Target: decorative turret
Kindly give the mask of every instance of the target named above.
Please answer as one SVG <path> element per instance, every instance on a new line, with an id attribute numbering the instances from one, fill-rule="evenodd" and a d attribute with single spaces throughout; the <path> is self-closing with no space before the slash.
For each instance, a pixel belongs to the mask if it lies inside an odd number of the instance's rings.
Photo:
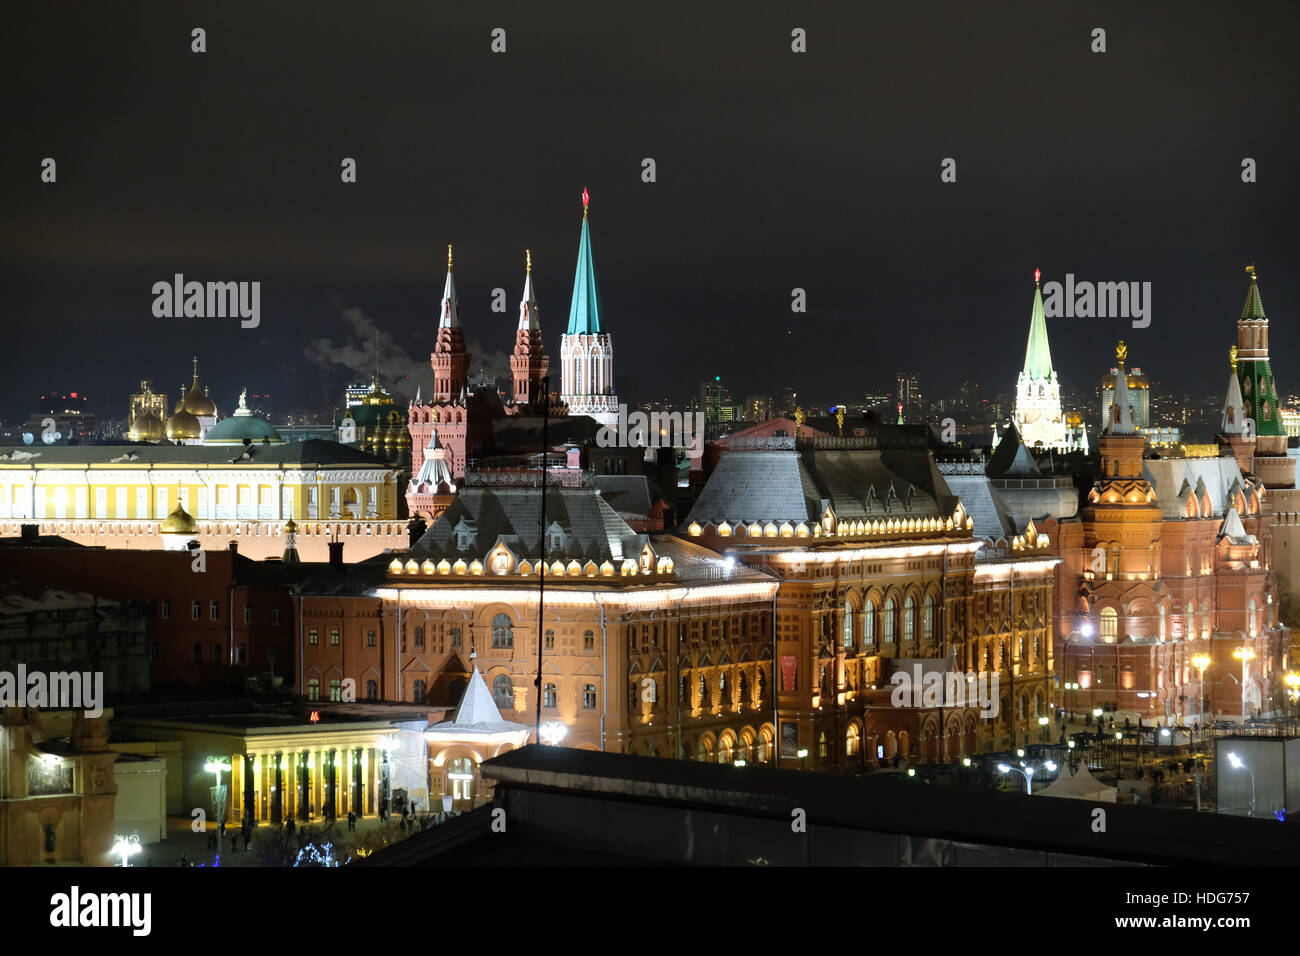
<path id="1" fill-rule="evenodd" d="M 616 427 L 618 419 L 618 404 L 613 385 L 613 353 L 611 336 L 604 331 L 603 316 L 593 261 L 588 219 L 589 194 L 585 188 L 582 195 L 584 209 L 575 279 L 568 326 L 561 345 L 562 380 L 561 401 L 568 406 L 570 415 L 587 415 L 604 424 Z"/>
<path id="2" fill-rule="evenodd" d="M 285 540 L 285 548 L 282 555 L 282 563 L 300 563 L 300 558 L 297 547 L 297 524 L 291 517 L 284 526 Z"/>
<path id="3" fill-rule="evenodd" d="M 458 313 L 458 305 L 453 276 L 453 252 L 450 244 L 448 250 L 448 268 L 442 301 L 435 349 L 431 355 L 431 362 L 435 375 L 435 402 L 455 402 L 467 387 L 470 356 L 466 348 Z"/>
<path id="4" fill-rule="evenodd" d="M 510 359 L 510 365 L 513 377 L 513 400 L 516 405 L 524 406 L 547 401 L 549 396 L 538 395 L 541 379 L 547 375 L 549 361 L 545 353 L 541 334 L 539 312 L 531 275 L 531 252 L 526 250 L 526 273 L 523 294 L 520 304 L 515 346 Z"/>
<path id="5" fill-rule="evenodd" d="M 1269 322 L 1262 306 L 1255 266 L 1245 267 L 1250 284 L 1237 326 L 1237 352 L 1236 375 L 1240 388 L 1246 434 L 1255 436 L 1253 471 L 1269 488 L 1294 489 L 1296 460 L 1287 456 L 1287 437 L 1281 418 L 1277 389 L 1269 358 Z"/>
<path id="6" fill-rule="evenodd" d="M 1241 471 L 1245 474 L 1252 473 L 1255 448 L 1255 437 L 1248 425 L 1239 381 L 1237 375 L 1237 346 L 1233 345 L 1229 351 L 1231 369 L 1227 387 L 1218 440 L 1221 446 L 1227 446 L 1234 456 Z"/>
<path id="7" fill-rule="evenodd" d="M 1143 471 L 1142 458 L 1145 447 L 1145 438 L 1135 425 L 1127 384 L 1128 375 L 1125 365 L 1128 350 L 1122 339 L 1116 348 L 1117 368 L 1115 377 L 1114 396 L 1107 419 L 1103 422 L 1098 444 L 1101 457 L 1103 479 L 1121 479 L 1142 480 Z"/>

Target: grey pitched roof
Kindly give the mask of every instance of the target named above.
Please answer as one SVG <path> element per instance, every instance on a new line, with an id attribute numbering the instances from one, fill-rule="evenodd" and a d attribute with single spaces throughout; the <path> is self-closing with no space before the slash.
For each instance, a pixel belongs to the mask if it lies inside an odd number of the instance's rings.
<path id="1" fill-rule="evenodd" d="M 1015 531 L 1014 523 L 987 476 L 979 475 L 954 474 L 945 476 L 949 489 L 960 498 L 969 516 L 973 519 L 974 525 L 972 534 L 976 537 L 996 540 Z"/>
<path id="2" fill-rule="evenodd" d="M 654 502 L 664 498 L 657 486 L 647 475 L 596 475 L 594 479 L 595 486 L 614 510 L 620 514 L 642 516 L 647 516 Z"/>
<path id="3" fill-rule="evenodd" d="M 994 453 L 987 468 L 987 473 L 991 476 L 999 477 L 1006 476 L 1036 476 L 1042 473 L 1024 444 L 1014 424 L 1008 427 Z"/>
<path id="4" fill-rule="evenodd" d="M 540 488 L 467 487 L 409 551 L 412 559 L 482 559 L 503 536 L 518 558 L 536 559 L 541 556 L 542 530 L 540 507 Z M 616 513 L 595 488 L 558 488 L 547 486 L 545 528 L 557 525 L 565 535 L 562 547 L 546 546 L 547 559 L 617 561 L 634 554 L 639 537 Z M 465 549 L 458 546 L 461 535 L 468 535 Z"/>
<path id="5" fill-rule="evenodd" d="M 848 441 L 826 440 L 802 445 L 796 450 L 725 451 L 696 502 L 686 522 L 708 523 L 768 521 L 819 522 L 825 505 L 831 504 L 838 518 L 907 516 L 934 516 L 950 514 L 956 500 L 937 467 L 930 450 L 918 441 L 915 447 L 879 449 Z"/>
<path id="6" fill-rule="evenodd" d="M 1148 458 L 1143 461 L 1144 478 L 1153 485 L 1164 519 L 1175 519 L 1184 517 L 1184 503 L 1180 498 L 1185 483 L 1194 489 L 1198 497 L 1208 491 L 1215 517 L 1223 516 L 1230 505 L 1228 498 L 1229 491 L 1241 478 L 1240 467 L 1231 455 L 1212 458 Z"/>

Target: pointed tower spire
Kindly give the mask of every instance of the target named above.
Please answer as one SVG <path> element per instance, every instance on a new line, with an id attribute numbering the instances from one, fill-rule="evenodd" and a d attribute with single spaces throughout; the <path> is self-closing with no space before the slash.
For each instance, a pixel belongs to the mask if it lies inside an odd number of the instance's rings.
<path id="1" fill-rule="evenodd" d="M 531 275 L 531 251 L 526 249 L 526 273 L 523 293 L 520 304 L 518 330 L 529 329 L 539 330 L 540 326 L 537 303 Z"/>
<path id="2" fill-rule="evenodd" d="M 589 194 L 584 187 L 583 194 L 584 217 L 581 226 L 579 251 L 568 325 L 561 343 L 561 401 L 568 407 L 570 415 L 586 415 L 605 425 L 617 426 L 619 418 L 619 406 L 613 383 L 613 350 L 611 336 L 604 330 L 603 315 L 593 262 L 588 218 Z"/>
<path id="3" fill-rule="evenodd" d="M 538 402 L 549 400 L 547 396 L 540 394 L 540 381 L 548 373 L 549 361 L 545 353 L 541 333 L 539 312 L 531 275 L 531 251 L 526 249 L 526 273 L 523 293 L 520 304 L 515 346 L 510 360 L 513 382 L 513 403 L 522 408 L 531 405 L 537 408 Z"/>
<path id="4" fill-rule="evenodd" d="M 1246 418 L 1240 385 L 1237 375 L 1237 346 L 1230 346 L 1229 354 L 1231 370 L 1226 394 L 1224 408 L 1221 420 L 1221 433 L 1225 435 L 1239 435 L 1244 433 L 1245 429 L 1244 420 Z"/>
<path id="5" fill-rule="evenodd" d="M 598 335 L 603 333 L 602 313 L 592 254 L 588 217 L 589 195 L 584 187 L 583 196 L 584 212 L 580 235 L 580 244 L 569 320 L 566 335 Z"/>
<path id="6" fill-rule="evenodd" d="M 1107 422 L 1103 422 L 1103 433 L 1107 435 L 1130 435 L 1137 434 L 1137 429 L 1134 423 L 1132 406 L 1129 399 L 1125 364 L 1127 348 L 1122 339 L 1118 344 L 1116 354 L 1118 366 L 1115 378 L 1114 394 Z"/>
<path id="7" fill-rule="evenodd" d="M 1051 378 L 1053 371 L 1045 320 L 1045 316 L 1040 284 L 1041 271 L 1036 268 L 1034 274 L 1036 287 L 1031 313 L 1031 319 L 1024 366 L 1024 376 L 1031 380 L 1046 380 Z"/>
<path id="8" fill-rule="evenodd" d="M 1284 455 L 1286 433 L 1281 421 L 1277 389 L 1269 357 L 1269 323 L 1260 299 L 1255 265 L 1245 267 L 1250 283 L 1247 295 L 1237 327 L 1237 374 L 1246 415 L 1254 420 L 1256 437 L 1265 440 L 1260 448 L 1263 453 Z"/>
<path id="9" fill-rule="evenodd" d="M 448 268 L 441 308 L 436 344 L 431 357 L 431 365 L 435 373 L 435 402 L 453 402 L 464 392 L 468 382 L 468 372 L 470 357 L 466 347 L 458 313 L 458 302 L 454 285 L 452 267 L 452 246 L 448 245 Z"/>
<path id="10" fill-rule="evenodd" d="M 460 328 L 460 323 L 458 313 L 458 300 L 455 289 L 453 275 L 453 247 L 449 243 L 448 250 L 447 271 L 440 313 L 439 328 Z"/>

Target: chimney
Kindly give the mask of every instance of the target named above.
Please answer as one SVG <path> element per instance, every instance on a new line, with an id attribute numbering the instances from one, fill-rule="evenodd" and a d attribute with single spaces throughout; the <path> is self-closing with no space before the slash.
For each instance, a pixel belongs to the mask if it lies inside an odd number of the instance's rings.
<path id="1" fill-rule="evenodd" d="M 343 569 L 343 551 L 344 543 L 340 541 L 328 541 L 329 559 L 330 568 Z"/>
<path id="2" fill-rule="evenodd" d="M 35 544 L 39 536 L 39 526 L 36 524 L 23 524 L 21 527 L 21 540 L 24 545 Z"/>
<path id="3" fill-rule="evenodd" d="M 228 545 L 232 557 L 237 556 L 238 552 L 238 541 L 231 540 Z"/>

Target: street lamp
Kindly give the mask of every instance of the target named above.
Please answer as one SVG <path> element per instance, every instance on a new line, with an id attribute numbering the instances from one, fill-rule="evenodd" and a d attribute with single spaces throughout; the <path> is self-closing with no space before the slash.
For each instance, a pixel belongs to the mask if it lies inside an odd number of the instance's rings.
<path id="1" fill-rule="evenodd" d="M 1049 718 L 1046 716 L 1040 716 L 1038 720 L 1041 730 L 1041 738 L 1043 742 L 1047 741 L 1048 732 L 1047 729 L 1049 722 Z"/>
<path id="2" fill-rule="evenodd" d="M 1242 662 L 1242 718 L 1244 723 L 1247 716 L 1248 708 L 1247 669 L 1250 661 L 1256 658 L 1256 653 L 1251 649 L 1244 646 L 1233 650 L 1233 657 Z"/>
<path id="3" fill-rule="evenodd" d="M 544 744 L 552 746 L 556 746 L 563 740 L 567 733 L 567 725 L 562 721 L 547 721 L 540 726 L 540 735 Z"/>
<path id="4" fill-rule="evenodd" d="M 1252 793 L 1250 807 L 1250 815 L 1254 818 L 1256 807 L 1256 791 L 1255 780 L 1253 772 L 1234 752 L 1229 752 L 1227 755 L 1229 763 L 1233 769 L 1246 769 L 1250 775 L 1252 789 Z"/>
<path id="5" fill-rule="evenodd" d="M 1032 779 L 1037 770 L 1035 767 L 1028 765 L 1021 761 L 1020 767 L 1014 767 L 1008 764 L 1003 763 L 998 765 L 998 770 L 1004 774 L 1011 772 L 1019 773 L 1026 780 L 1027 793 L 1032 796 Z M 1044 768 L 1050 771 L 1054 771 L 1058 768 L 1053 761 L 1048 761 L 1043 764 Z"/>
<path id="6" fill-rule="evenodd" d="M 1295 716 L 1295 705 L 1297 700 L 1300 699 L 1300 672 L 1290 671 L 1284 675 L 1283 680 L 1288 688 L 1287 695 L 1291 702 L 1291 715 Z"/>
<path id="7" fill-rule="evenodd" d="M 121 857 L 121 863 L 114 866 L 130 867 L 128 860 L 130 856 L 142 850 L 139 833 L 137 832 L 127 836 L 116 835 L 112 853 Z"/>
<path id="8" fill-rule="evenodd" d="M 805 761 L 809 751 L 805 748 L 798 750 L 796 755 L 801 762 L 801 770 L 805 769 Z"/>
<path id="9" fill-rule="evenodd" d="M 215 778 L 215 786 L 209 789 L 213 803 L 214 815 L 217 825 L 219 839 L 224 840 L 224 820 L 228 788 L 221 783 L 221 773 L 231 771 L 231 763 L 229 758 L 208 756 L 204 765 L 205 770 L 214 774 Z"/>

